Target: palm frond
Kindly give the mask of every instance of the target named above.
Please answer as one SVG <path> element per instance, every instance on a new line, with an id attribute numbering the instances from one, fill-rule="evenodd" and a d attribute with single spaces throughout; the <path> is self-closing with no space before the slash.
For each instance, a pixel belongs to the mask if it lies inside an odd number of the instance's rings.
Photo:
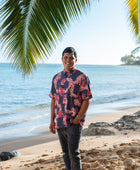
<path id="1" fill-rule="evenodd" d="M 86 11 L 86 10 L 91 4 L 91 0 L 49 0 L 4 0 L 2 6 L 0 10 L 0 14 L 3 21 L 1 29 L 2 34 L 1 37 L 4 46 L 6 54 L 12 63 L 13 62 L 15 64 L 16 68 L 23 72 L 23 74 L 30 74 L 33 70 L 38 62 L 44 59 L 51 54 L 55 46 L 57 41 L 60 40 L 66 31 L 66 28 L 68 28 L 72 20 L 76 19 L 81 14 Z"/>
<path id="2" fill-rule="evenodd" d="M 128 14 L 129 21 L 131 26 L 132 26 L 132 30 L 135 34 L 136 37 L 139 38 L 138 36 L 140 36 L 140 31 L 139 33 L 140 29 L 140 2 L 139 2 L 140 0 L 126 0 L 126 3 L 129 11 Z"/>
<path id="3" fill-rule="evenodd" d="M 132 51 L 131 52 L 132 55 L 134 55 L 139 52 L 140 52 L 140 46 L 138 47 L 137 47 Z"/>

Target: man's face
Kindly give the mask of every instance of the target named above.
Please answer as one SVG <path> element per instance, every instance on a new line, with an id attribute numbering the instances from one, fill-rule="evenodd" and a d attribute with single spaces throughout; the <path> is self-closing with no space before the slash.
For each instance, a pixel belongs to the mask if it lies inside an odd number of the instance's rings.
<path id="1" fill-rule="evenodd" d="M 76 62 L 77 62 L 77 60 L 74 55 L 73 53 L 64 53 L 64 56 L 62 58 L 62 62 L 66 71 L 68 72 L 69 71 L 74 67 Z"/>

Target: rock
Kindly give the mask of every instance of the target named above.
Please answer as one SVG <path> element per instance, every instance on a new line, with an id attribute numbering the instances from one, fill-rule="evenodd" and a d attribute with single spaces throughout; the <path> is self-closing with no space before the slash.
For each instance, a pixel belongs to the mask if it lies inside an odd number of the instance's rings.
<path id="1" fill-rule="evenodd" d="M 95 127 L 89 126 L 89 128 L 84 130 L 82 133 L 82 135 L 89 136 L 103 135 L 106 135 L 104 136 L 109 135 L 114 135 L 116 134 L 112 131 L 111 130 L 99 127 Z"/>
<path id="2" fill-rule="evenodd" d="M 119 120 L 128 121 L 126 122 L 131 121 L 136 119 L 136 116 L 134 115 L 125 115 Z"/>
<path id="3" fill-rule="evenodd" d="M 112 126 L 112 124 L 105 122 L 97 122 L 95 123 L 91 123 L 88 127 L 88 128 L 93 127 L 108 127 Z"/>
<path id="4" fill-rule="evenodd" d="M 93 135 L 114 135 L 115 133 L 107 129 L 103 128 L 96 127 L 92 127 L 88 129 L 88 132 Z"/>
<path id="5" fill-rule="evenodd" d="M 83 129 L 81 133 L 83 136 L 89 136 L 88 133 L 88 128 L 84 129 Z"/>
<path id="6" fill-rule="evenodd" d="M 82 131 L 82 135 L 86 136 L 90 136 L 105 135 L 103 136 L 110 135 L 114 135 L 116 134 L 112 131 L 106 128 L 113 126 L 112 125 L 112 124 L 105 122 L 99 122 L 95 123 L 91 123 L 88 127 L 89 128 L 85 129 Z"/>
<path id="7" fill-rule="evenodd" d="M 140 111 L 138 111 L 133 114 L 137 116 L 140 118 Z"/>
<path id="8" fill-rule="evenodd" d="M 127 130 L 140 131 L 140 111 L 139 111 L 137 112 L 132 115 L 125 115 L 120 119 L 115 122 L 112 123 L 102 122 L 91 123 L 88 127 L 87 129 L 83 129 L 82 131 L 82 135 L 86 136 L 90 136 L 91 134 L 91 136 L 104 135 L 115 135 L 115 133 L 108 128 L 113 127 L 116 129 L 120 131 Z M 125 132 L 124 135 L 126 135 L 129 133 Z"/>
<path id="9" fill-rule="evenodd" d="M 119 130 L 120 131 L 125 130 L 129 130 L 140 131 L 140 111 L 137 112 L 132 115 L 125 115 L 120 119 L 112 124 L 114 127 L 115 128 Z"/>

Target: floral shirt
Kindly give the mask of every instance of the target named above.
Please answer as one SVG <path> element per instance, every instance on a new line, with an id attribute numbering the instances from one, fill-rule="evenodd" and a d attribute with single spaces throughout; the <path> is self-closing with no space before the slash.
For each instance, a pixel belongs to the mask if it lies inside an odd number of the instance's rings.
<path id="1" fill-rule="evenodd" d="M 64 70 L 61 72 L 55 75 L 53 79 L 52 84 L 50 95 L 51 98 L 55 98 L 55 111 L 56 125 L 55 123 L 56 129 L 67 127 L 71 125 L 74 119 L 78 113 L 80 109 L 81 105 L 83 101 L 84 100 L 92 98 L 92 94 L 90 86 L 90 82 L 87 76 L 82 72 L 81 71 L 74 68 L 67 72 Z M 82 126 L 85 120 L 85 118 L 86 112 L 85 114 L 81 120 L 80 125 Z"/>

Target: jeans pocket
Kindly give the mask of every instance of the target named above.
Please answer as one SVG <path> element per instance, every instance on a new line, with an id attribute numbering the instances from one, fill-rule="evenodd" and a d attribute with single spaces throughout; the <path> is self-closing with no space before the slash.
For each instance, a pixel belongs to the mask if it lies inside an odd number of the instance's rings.
<path id="1" fill-rule="evenodd" d="M 81 123 L 77 124 L 72 124 L 70 130 L 72 134 L 73 132 L 73 135 L 76 135 L 81 133 L 82 126 L 79 124 Z"/>
<path id="2" fill-rule="evenodd" d="M 82 127 L 80 123 L 76 124 L 72 123 L 72 125 L 78 127 L 82 128 Z"/>

